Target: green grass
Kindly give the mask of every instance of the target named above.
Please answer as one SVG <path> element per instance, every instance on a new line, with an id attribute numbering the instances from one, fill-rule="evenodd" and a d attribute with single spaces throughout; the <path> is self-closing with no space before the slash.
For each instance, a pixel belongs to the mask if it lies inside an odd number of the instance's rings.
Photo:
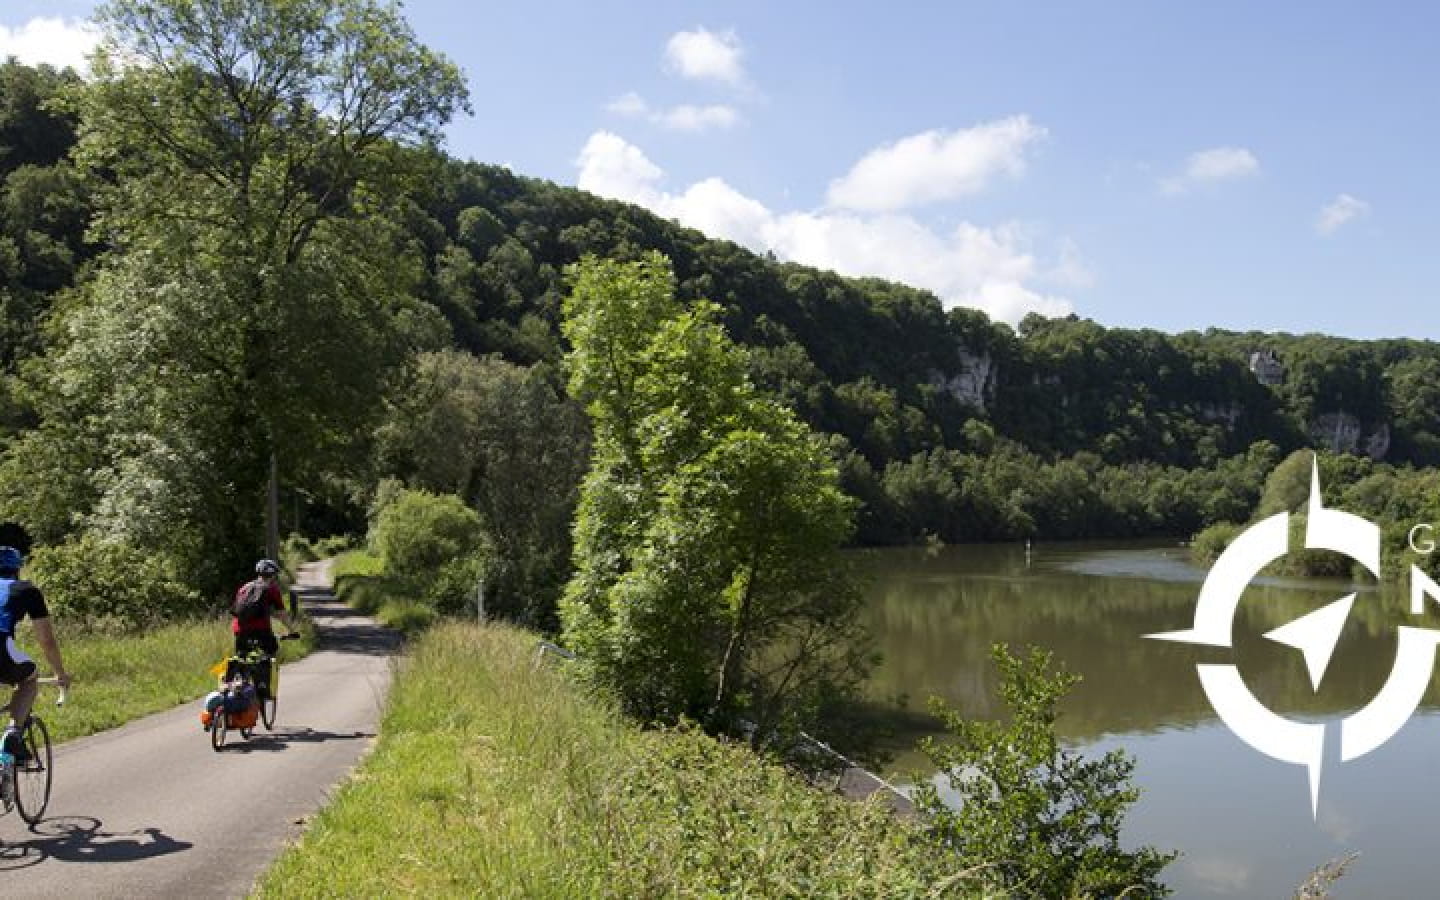
<path id="1" fill-rule="evenodd" d="M 337 597 L 362 613 L 375 617 L 378 622 L 410 636 L 433 624 L 438 617 L 434 608 L 419 598 L 414 587 L 402 579 L 384 574 L 383 560 L 365 551 L 356 550 L 345 553 L 335 558 L 331 571 Z"/>
<path id="2" fill-rule="evenodd" d="M 215 678 L 208 669 L 234 649 L 227 619 L 171 624 L 133 635 L 93 634 L 67 632 L 62 621 L 54 623 L 66 667 L 74 680 L 66 707 L 55 708 L 56 688 L 44 687 L 35 708 L 45 720 L 54 741 L 64 741 L 112 728 L 149 713 L 165 710 L 203 696 L 215 686 Z M 300 640 L 282 644 L 282 660 L 289 661 L 309 653 L 313 645 L 313 628 L 303 620 Z M 42 654 L 23 628 L 18 641 L 47 674 L 49 671 Z"/>
<path id="3" fill-rule="evenodd" d="M 298 845 L 287 851 L 257 887 L 259 896 L 629 897 L 648 896 L 862 897 L 973 896 L 982 890 L 975 873 L 962 871 L 920 838 L 920 829 L 871 804 L 854 804 L 805 783 L 738 746 L 724 744 L 692 731 L 639 731 L 551 665 L 531 668 L 536 635 L 506 626 L 443 623 L 420 635 L 392 690 L 379 744 Z"/>

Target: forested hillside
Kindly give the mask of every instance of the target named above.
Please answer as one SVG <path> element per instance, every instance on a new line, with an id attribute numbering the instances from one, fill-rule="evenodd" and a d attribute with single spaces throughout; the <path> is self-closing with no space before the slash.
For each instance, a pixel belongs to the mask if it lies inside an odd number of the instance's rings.
<path id="1" fill-rule="evenodd" d="M 486 477 L 536 454 L 435 449 L 487 429 L 519 435 L 563 421 L 557 441 L 572 449 L 547 462 L 544 477 L 561 479 L 530 539 L 563 543 L 586 437 L 561 385 L 559 320 L 565 267 L 587 254 L 630 260 L 656 249 L 672 260 L 680 299 L 719 303 L 725 328 L 748 350 L 751 378 L 830 436 L 847 490 L 862 500 L 858 539 L 866 542 L 1186 534 L 1214 521 L 1244 519 L 1255 505 L 1266 473 L 1291 449 L 1313 446 L 1395 464 L 1440 464 L 1440 345 L 1412 340 L 1360 341 L 1312 335 L 1160 332 L 1111 328 L 1083 319 L 1029 317 L 1014 329 L 967 308 L 946 310 L 933 294 L 880 280 L 847 278 L 762 256 L 623 204 L 488 165 L 442 157 L 415 141 L 387 148 L 386 163 L 409 174 L 368 196 L 354 187 L 335 202 L 318 167 L 309 188 L 346 221 L 364 223 L 369 248 L 355 252 L 357 233 L 316 233 L 349 273 L 319 269 L 305 277 L 354 278 L 353 288 L 389 298 L 382 317 L 340 304 L 378 333 L 347 323 L 373 367 L 333 419 L 319 421 L 305 405 L 344 386 L 298 382 L 346 348 L 309 352 L 303 339 L 324 332 L 331 320 L 298 304 L 276 328 L 310 330 L 275 342 L 267 353 L 310 354 L 293 379 L 270 382 L 267 403 L 299 410 L 265 426 L 305 436 L 306 447 L 287 447 L 280 478 L 286 529 L 357 530 L 381 479 L 460 493 L 496 517 L 533 507 L 486 494 Z M 11 62 L 0 67 L 0 430 L 5 440 L 0 518 L 22 522 L 44 543 L 61 543 L 105 523 L 135 521 L 134 503 L 164 504 L 163 475 L 146 470 L 186 443 L 176 438 L 156 453 L 141 435 L 105 432 L 141 396 L 117 397 L 83 370 L 166 350 L 143 329 L 146 280 L 105 262 L 128 236 L 113 214 L 95 218 L 112 169 L 93 146 L 81 162 L 72 160 L 85 104 L 60 97 L 76 77 Z M 236 510 L 254 500 L 257 455 L 226 474 Z M 136 320 L 105 319 L 125 290 L 136 292 Z M 128 343 L 98 353 L 95 328 L 119 328 Z M 511 428 L 501 389 L 522 391 Z M 198 412 L 198 394 L 176 399 L 167 410 Z M 210 423 L 214 434 L 246 426 L 234 419 Z M 245 534 L 230 528 L 213 536 L 234 542 Z M 562 566 L 565 552 L 551 549 L 549 567 Z M 198 487 L 187 506 L 210 502 Z M 302 294 L 308 281 L 281 287 Z"/>

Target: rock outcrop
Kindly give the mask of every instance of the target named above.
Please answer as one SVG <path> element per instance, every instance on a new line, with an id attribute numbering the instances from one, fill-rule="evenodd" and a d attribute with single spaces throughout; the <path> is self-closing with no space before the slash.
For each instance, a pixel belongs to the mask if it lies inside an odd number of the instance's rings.
<path id="1" fill-rule="evenodd" d="M 973 408 L 982 413 L 988 412 L 990 403 L 993 402 L 998 376 L 998 368 L 991 355 L 983 353 L 973 353 L 963 348 L 959 352 L 959 371 L 951 375 L 933 370 L 930 375 L 931 383 L 943 390 L 959 402 Z"/>

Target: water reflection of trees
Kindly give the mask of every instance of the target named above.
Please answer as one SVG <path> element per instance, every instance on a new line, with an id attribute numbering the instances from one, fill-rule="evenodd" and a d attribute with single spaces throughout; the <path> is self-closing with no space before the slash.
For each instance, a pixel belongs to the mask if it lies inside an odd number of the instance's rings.
<path id="1" fill-rule="evenodd" d="M 1084 679 L 1065 704 L 1060 726 L 1066 739 L 1087 740 L 1106 733 L 1145 732 L 1192 725 L 1215 718 L 1194 674 L 1196 662 L 1236 662 L 1256 696 L 1276 711 L 1299 716 L 1341 716 L 1368 703 L 1388 675 L 1395 656 L 1394 625 L 1406 623 L 1408 599 L 1395 590 L 1360 592 L 1319 692 L 1312 689 L 1300 652 L 1264 639 L 1262 633 L 1331 602 L 1354 588 L 1339 583 L 1307 587 L 1252 586 L 1245 594 L 1235 620 L 1235 651 L 1143 640 L 1141 635 L 1189 627 L 1200 583 L 1070 574 L 1052 569 L 1026 569 L 1023 549 L 1008 547 L 962 547 L 931 553 L 904 551 L 871 554 L 867 560 L 872 579 L 867 617 L 885 658 L 869 689 L 875 699 L 908 696 L 912 709 L 921 708 L 929 695 L 939 696 L 975 717 L 997 714 L 996 679 L 988 654 L 991 643 L 1045 645 Z M 1440 694 L 1433 686 L 1426 700 L 1432 705 Z"/>

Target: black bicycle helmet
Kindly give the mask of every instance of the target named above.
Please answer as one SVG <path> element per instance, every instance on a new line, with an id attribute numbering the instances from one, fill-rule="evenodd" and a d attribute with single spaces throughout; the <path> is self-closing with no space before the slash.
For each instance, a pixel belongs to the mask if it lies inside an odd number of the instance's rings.
<path id="1" fill-rule="evenodd" d="M 280 570 L 279 566 L 275 561 L 265 558 L 258 561 L 255 565 L 255 571 L 258 575 L 269 576 L 273 576 L 278 574 Z"/>

